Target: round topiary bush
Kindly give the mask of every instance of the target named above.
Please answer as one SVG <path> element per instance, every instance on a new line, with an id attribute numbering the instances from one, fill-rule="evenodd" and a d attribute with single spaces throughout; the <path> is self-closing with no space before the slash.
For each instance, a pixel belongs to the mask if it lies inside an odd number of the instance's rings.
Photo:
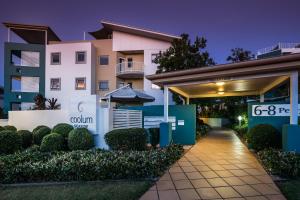
<path id="1" fill-rule="evenodd" d="M 58 151 L 63 149 L 64 141 L 64 140 L 63 136 L 57 133 L 52 133 L 50 134 L 49 134 L 44 137 L 43 138 L 41 143 L 40 150 L 45 152 Z"/>
<path id="2" fill-rule="evenodd" d="M 22 140 L 22 146 L 24 149 L 30 147 L 32 145 L 33 141 L 33 136 L 31 132 L 27 130 L 21 130 L 17 131 L 17 135 L 18 134 L 21 136 Z"/>
<path id="3" fill-rule="evenodd" d="M 0 154 L 8 154 L 13 153 L 21 149 L 22 143 L 22 141 L 21 136 L 14 131 L 8 130 L 4 130 L 0 132 Z"/>
<path id="4" fill-rule="evenodd" d="M 47 127 L 48 128 L 50 127 L 48 127 L 44 125 L 40 125 L 38 126 L 35 128 L 34 128 L 32 132 L 34 133 L 35 132 L 41 128 Z"/>
<path id="5" fill-rule="evenodd" d="M 13 126 L 9 125 L 7 125 L 3 127 L 5 130 L 17 131 L 17 128 Z"/>
<path id="6" fill-rule="evenodd" d="M 0 127 L 0 131 L 1 131 L 5 130 L 1 125 Z"/>
<path id="7" fill-rule="evenodd" d="M 55 125 L 52 130 L 52 132 L 58 133 L 59 134 L 63 136 L 64 138 L 68 138 L 68 136 L 69 132 L 73 130 L 74 129 L 72 125 L 64 123 L 60 123 L 56 125 Z"/>
<path id="8" fill-rule="evenodd" d="M 105 140 L 106 142 L 112 150 L 144 150 L 146 149 L 147 135 L 145 129 L 141 128 L 130 128 L 126 129 L 119 129 L 113 130 L 105 134 Z"/>
<path id="9" fill-rule="evenodd" d="M 68 140 L 68 146 L 70 150 L 86 150 L 91 148 L 94 146 L 94 142 L 92 134 L 85 128 L 76 128 L 78 129 L 74 129 L 69 133 Z"/>
<path id="10" fill-rule="evenodd" d="M 254 150 L 258 151 L 269 148 L 280 148 L 281 146 L 281 136 L 277 129 L 272 126 L 268 124 L 259 124 L 250 129 L 246 136 L 246 138 L 249 144 Z"/>
<path id="11" fill-rule="evenodd" d="M 51 133 L 51 129 L 47 127 L 42 127 L 40 128 L 34 132 L 33 133 L 33 138 L 34 144 L 40 145 L 42 141 L 43 137 Z"/>

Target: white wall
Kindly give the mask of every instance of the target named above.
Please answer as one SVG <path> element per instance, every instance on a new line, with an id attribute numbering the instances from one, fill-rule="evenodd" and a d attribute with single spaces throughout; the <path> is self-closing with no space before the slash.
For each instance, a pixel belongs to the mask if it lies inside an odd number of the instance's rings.
<path id="1" fill-rule="evenodd" d="M 113 51 L 123 51 L 144 50 L 144 72 L 145 76 L 155 74 L 157 69 L 157 65 L 151 62 L 151 54 L 155 54 L 161 51 L 165 51 L 167 49 L 171 46 L 170 42 L 162 41 L 144 37 L 125 33 L 114 31 L 113 34 Z M 151 96 L 155 97 L 155 101 L 150 103 L 146 103 L 145 105 L 163 105 L 163 91 L 158 89 L 152 89 L 152 83 L 148 79 L 144 78 L 144 91 Z M 174 104 L 172 100 L 172 96 L 170 92 L 169 99 L 169 103 Z"/>
<path id="2" fill-rule="evenodd" d="M 45 94 L 46 98 L 57 98 L 59 103 L 62 109 L 68 109 L 68 103 L 70 100 L 71 96 L 78 95 L 86 95 L 95 94 L 95 64 L 96 60 L 95 55 L 95 49 L 91 42 L 81 42 L 77 43 L 70 43 L 50 44 L 46 46 L 46 59 Z M 75 51 L 86 51 L 86 56 L 87 56 L 85 64 L 75 64 Z M 86 77 L 86 90 L 75 90 L 75 77 Z M 50 78 L 61 78 L 61 90 L 57 91 L 54 90 L 50 91 Z M 51 65 L 51 52 L 61 52 L 61 65 Z"/>

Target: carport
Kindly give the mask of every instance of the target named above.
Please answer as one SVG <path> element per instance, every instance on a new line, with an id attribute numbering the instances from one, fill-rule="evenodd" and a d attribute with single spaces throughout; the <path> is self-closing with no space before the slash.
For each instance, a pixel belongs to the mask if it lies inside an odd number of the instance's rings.
<path id="1" fill-rule="evenodd" d="M 164 119 L 167 123 L 168 115 L 168 107 L 169 89 L 177 93 L 186 98 L 186 102 L 188 105 L 190 98 L 238 96 L 260 95 L 260 102 L 264 102 L 264 94 L 274 88 L 287 81 L 290 81 L 289 97 L 290 99 L 290 125 L 298 125 L 298 79 L 300 68 L 300 54 L 293 54 L 283 56 L 265 59 L 256 60 L 205 67 L 165 73 L 146 76 L 154 84 L 158 85 L 164 88 Z"/>

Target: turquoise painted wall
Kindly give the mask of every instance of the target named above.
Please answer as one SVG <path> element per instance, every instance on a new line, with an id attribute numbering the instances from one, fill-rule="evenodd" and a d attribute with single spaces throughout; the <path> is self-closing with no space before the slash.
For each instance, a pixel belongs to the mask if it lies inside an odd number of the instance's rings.
<path id="1" fill-rule="evenodd" d="M 4 110 L 6 114 L 10 110 L 12 102 L 33 102 L 33 98 L 39 93 L 25 92 L 11 92 L 11 76 L 27 76 L 40 77 L 39 92 L 45 96 L 45 45 L 33 44 L 15 43 L 11 43 L 6 42 L 4 45 Z M 16 66 L 11 63 L 11 50 L 31 51 L 40 52 L 40 60 L 39 67 Z M 21 99 L 18 98 L 18 95 L 21 95 Z"/>
<path id="2" fill-rule="evenodd" d="M 176 118 L 176 130 L 172 130 L 172 136 L 173 142 L 177 144 L 190 145 L 195 144 L 196 132 L 196 106 L 194 105 L 170 105 L 169 108 L 169 116 L 175 116 Z M 135 110 L 142 110 L 143 112 L 143 116 L 163 116 L 163 106 L 161 105 L 155 105 L 151 106 L 141 106 L 125 107 L 121 107 L 123 108 Z M 178 120 L 184 120 L 184 126 L 179 126 L 178 124 Z"/>

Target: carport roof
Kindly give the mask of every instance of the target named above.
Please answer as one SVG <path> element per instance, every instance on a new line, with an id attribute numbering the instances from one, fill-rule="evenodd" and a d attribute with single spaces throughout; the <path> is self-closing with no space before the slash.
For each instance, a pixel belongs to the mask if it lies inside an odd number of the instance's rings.
<path id="1" fill-rule="evenodd" d="M 220 92 L 224 92 L 223 96 L 241 96 L 256 95 L 264 93 L 285 81 L 289 78 L 289 73 L 296 71 L 300 71 L 300 54 L 292 54 L 283 56 L 265 59 L 255 60 L 236 63 L 225 64 L 199 68 L 152 75 L 145 77 L 153 82 L 151 83 L 161 86 L 167 86 L 172 90 L 186 97 L 192 98 L 205 97 L 215 97 L 220 96 Z M 218 85 L 218 83 L 223 82 L 223 85 Z"/>

